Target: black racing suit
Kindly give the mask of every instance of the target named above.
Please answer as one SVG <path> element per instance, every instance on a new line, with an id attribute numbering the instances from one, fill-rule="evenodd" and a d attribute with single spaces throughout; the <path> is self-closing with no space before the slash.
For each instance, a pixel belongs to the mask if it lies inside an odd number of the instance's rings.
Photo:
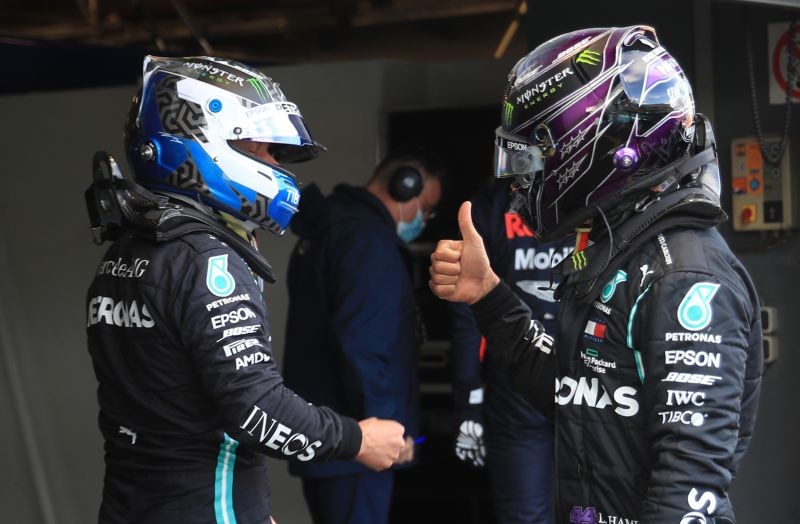
<path id="1" fill-rule="evenodd" d="M 748 274 L 713 226 L 719 220 L 683 213 L 678 206 L 634 236 L 616 235 L 616 247 L 609 259 L 609 240 L 597 242 L 581 254 L 565 260 L 558 295 L 561 299 L 553 352 L 552 340 L 526 312 L 510 289 L 502 283 L 472 307 L 490 348 L 502 348 L 513 385 L 535 405 L 554 413 L 556 428 L 556 522 L 575 524 L 613 523 L 656 524 L 735 522 L 727 491 L 749 443 L 754 424 L 763 365 L 759 306 L 756 292 Z M 553 405 L 552 383 L 556 391 Z"/>
<path id="2" fill-rule="evenodd" d="M 272 355 L 270 329 L 260 287 L 243 259 L 229 245 L 207 233 L 191 233 L 167 242 L 155 242 L 126 231 L 106 253 L 88 292 L 87 339 L 98 383 L 99 423 L 105 442 L 106 469 L 100 523 L 268 523 L 270 513 L 266 455 L 300 461 L 354 458 L 360 448 L 361 434 L 355 419 L 341 417 L 328 408 L 312 406 L 285 387 Z"/>

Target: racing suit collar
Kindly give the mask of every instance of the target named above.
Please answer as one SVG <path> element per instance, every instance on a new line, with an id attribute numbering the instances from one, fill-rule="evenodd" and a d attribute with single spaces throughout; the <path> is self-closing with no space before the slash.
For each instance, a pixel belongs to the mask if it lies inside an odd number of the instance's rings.
<path id="1" fill-rule="evenodd" d="M 635 253 L 637 248 L 660 233 L 676 227 L 697 228 L 711 228 L 721 223 L 728 218 L 719 205 L 719 198 L 703 187 L 684 187 L 676 190 L 655 201 L 640 213 L 631 216 L 619 224 L 612 226 L 610 237 L 607 232 L 584 250 L 565 259 L 553 269 L 562 278 L 555 294 L 555 298 L 560 299 L 567 295 L 586 302 L 592 302 L 615 269 Z"/>

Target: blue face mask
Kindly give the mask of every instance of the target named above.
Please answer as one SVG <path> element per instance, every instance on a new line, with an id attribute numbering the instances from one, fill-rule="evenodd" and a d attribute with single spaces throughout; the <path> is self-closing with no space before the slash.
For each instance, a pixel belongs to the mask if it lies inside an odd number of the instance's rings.
<path id="1" fill-rule="evenodd" d="M 400 221 L 397 225 L 397 229 L 396 230 L 398 235 L 406 244 L 410 244 L 414 240 L 420 236 L 424 229 L 426 224 L 423 218 L 423 214 L 420 208 L 418 207 L 417 213 L 411 222 Z"/>

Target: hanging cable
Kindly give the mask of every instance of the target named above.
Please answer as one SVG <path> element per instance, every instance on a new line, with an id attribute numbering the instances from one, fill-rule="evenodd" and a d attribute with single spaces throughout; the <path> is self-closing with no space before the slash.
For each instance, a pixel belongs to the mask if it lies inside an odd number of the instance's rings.
<path id="1" fill-rule="evenodd" d="M 170 0 L 170 2 L 177 13 L 187 28 L 206 54 L 210 56 L 214 55 L 214 50 L 211 45 L 194 24 L 188 12 L 180 0 Z"/>
<path id="2" fill-rule="evenodd" d="M 151 12 L 144 0 L 132 0 L 132 4 L 136 13 L 143 24 L 150 38 L 161 53 L 169 53 L 165 40 L 158 35 L 154 25 Z"/>
<path id="3" fill-rule="evenodd" d="M 752 107 L 756 133 L 756 138 L 763 158 L 768 164 L 777 165 L 781 160 L 789 141 L 789 136 L 792 99 L 791 93 L 796 74 L 796 63 L 794 55 L 795 49 L 795 32 L 796 20 L 793 18 L 789 25 L 787 51 L 787 64 L 785 98 L 785 108 L 783 132 L 778 150 L 774 155 L 764 148 L 764 139 L 758 103 L 753 54 L 751 31 L 747 21 L 746 42 L 747 65 Z"/>
<path id="4" fill-rule="evenodd" d="M 607 259 L 602 268 L 598 273 L 598 275 L 603 273 L 606 270 L 610 263 L 613 255 L 614 249 L 614 243 L 613 232 L 609 222 L 604 212 L 599 206 L 595 206 L 595 208 L 598 212 L 598 213 L 602 218 L 608 232 L 609 242 L 609 247 L 608 252 Z"/>

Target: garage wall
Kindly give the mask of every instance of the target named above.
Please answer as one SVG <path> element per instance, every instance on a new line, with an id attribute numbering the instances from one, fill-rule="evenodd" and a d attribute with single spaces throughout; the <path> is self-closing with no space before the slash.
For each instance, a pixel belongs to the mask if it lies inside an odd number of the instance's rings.
<path id="1" fill-rule="evenodd" d="M 25 462 L 41 488 L 38 494 L 51 496 L 51 500 L 36 500 L 36 491 L 0 489 L 0 496 L 12 522 L 51 522 L 53 510 L 59 522 L 91 522 L 95 517 L 101 482 L 101 445 L 96 424 L 94 380 L 84 342 L 84 293 L 102 251 L 90 242 L 82 194 L 90 179 L 90 165 L 93 152 L 102 146 L 117 154 L 121 137 L 121 120 L 131 94 L 131 88 L 62 93 L 36 94 L 0 98 L 0 110 L 4 122 L 0 144 L 0 174 L 5 188 L 0 196 L 1 294 L 3 353 L 14 357 L 5 360 L 6 372 L 15 372 L 21 388 L 0 399 L 0 405 L 10 403 L 17 416 L 4 421 L 4 436 L 22 440 L 12 453 L 2 453 L 5 460 Z M 25 417 L 30 417 L 32 432 L 25 432 Z M 13 386 L 15 382 L 3 377 L 3 386 Z M 40 454 L 41 465 L 29 460 Z M 2 484 L 12 479 L 4 475 Z"/>
<path id="2" fill-rule="evenodd" d="M 763 382 L 760 409 L 755 435 L 731 494 L 740 522 L 795 522 L 800 516 L 795 500 L 798 483 L 795 473 L 800 467 L 800 456 L 795 437 L 800 431 L 800 412 L 794 405 L 800 397 L 800 383 L 797 378 L 800 361 L 796 341 L 800 340 L 800 324 L 796 320 L 800 305 L 800 239 L 796 235 L 780 235 L 732 232 L 729 222 L 720 229 L 749 270 L 764 304 L 777 308 L 780 318 L 779 330 L 776 336 L 781 351 L 779 359 L 768 371 Z M 755 135 L 746 61 L 745 36 L 749 31 L 752 37 L 758 98 L 764 132 L 774 134 L 782 133 L 785 105 L 768 105 L 767 77 L 767 24 L 774 22 L 789 22 L 791 14 L 790 10 L 720 3 L 713 7 L 713 62 L 715 117 L 721 168 L 724 178 L 723 202 L 730 210 L 731 139 Z M 800 149 L 790 150 L 793 166 L 791 176 L 795 185 L 800 184 Z M 790 136 L 800 137 L 800 118 L 797 103 L 792 108 Z M 800 8 L 794 13 L 800 17 Z"/>

